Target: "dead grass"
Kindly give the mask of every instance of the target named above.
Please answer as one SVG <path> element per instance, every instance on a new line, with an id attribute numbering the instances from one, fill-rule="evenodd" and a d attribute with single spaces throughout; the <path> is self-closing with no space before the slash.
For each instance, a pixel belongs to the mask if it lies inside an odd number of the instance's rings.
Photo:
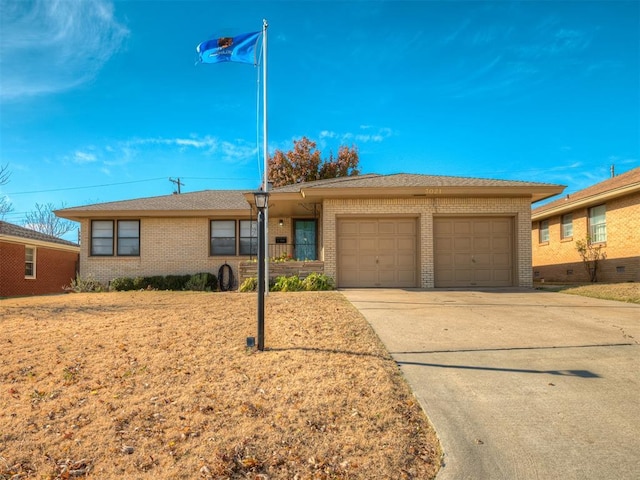
<path id="1" fill-rule="evenodd" d="M 640 303 L 640 283 L 621 283 L 607 284 L 595 283 L 593 284 L 574 285 L 546 284 L 538 284 L 537 288 L 547 290 L 557 291 L 563 293 L 603 299 L 619 301 L 631 303 Z"/>
<path id="2" fill-rule="evenodd" d="M 0 300 L 0 466 L 0 479 L 21 478 L 61 479 L 79 477 L 95 478 L 176 479 L 207 478 L 296 479 L 433 478 L 439 467 L 440 451 L 435 434 L 388 353 L 359 313 L 338 292 L 271 293 L 266 301 L 266 352 L 251 352 L 245 348 L 246 337 L 255 335 L 256 294 L 175 292 L 119 292 Z"/>

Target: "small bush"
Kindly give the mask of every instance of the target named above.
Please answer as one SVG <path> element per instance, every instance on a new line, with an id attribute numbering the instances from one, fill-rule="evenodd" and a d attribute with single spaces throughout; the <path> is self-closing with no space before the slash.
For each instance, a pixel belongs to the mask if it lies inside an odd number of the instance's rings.
<path id="1" fill-rule="evenodd" d="M 146 286 L 142 288 L 149 289 L 162 290 L 166 290 L 166 284 L 165 277 L 161 276 L 151 276 L 149 277 L 143 277 L 143 284 Z"/>
<path id="2" fill-rule="evenodd" d="M 83 278 L 79 275 L 75 279 L 71 279 L 70 285 L 63 288 L 68 291 L 72 291 L 76 293 L 93 292 L 102 292 L 106 290 L 102 284 L 91 277 Z"/>
<path id="3" fill-rule="evenodd" d="M 284 276 L 276 277 L 275 282 L 271 288 L 271 290 L 275 292 L 280 291 L 284 292 L 299 291 L 304 290 L 304 286 L 303 283 L 297 275 L 288 277 Z"/>
<path id="4" fill-rule="evenodd" d="M 191 276 L 189 280 L 186 282 L 185 287 L 186 290 L 199 291 L 213 291 L 217 290 L 217 277 L 212 274 L 207 272 L 203 272 Z"/>
<path id="5" fill-rule="evenodd" d="M 133 280 L 133 286 L 135 290 L 140 290 L 145 289 L 148 287 L 146 286 L 144 277 L 135 277 Z"/>
<path id="6" fill-rule="evenodd" d="M 245 279 L 241 285 L 240 284 L 239 291 L 242 292 L 252 292 L 257 290 L 257 278 L 255 277 L 250 277 L 246 279 Z"/>
<path id="7" fill-rule="evenodd" d="M 167 290 L 178 291 L 185 290 L 186 285 L 189 280 L 191 276 L 189 275 L 167 275 L 165 278 L 165 289 Z"/>
<path id="8" fill-rule="evenodd" d="M 303 286 L 304 290 L 311 291 L 320 291 L 333 290 L 334 286 L 332 278 L 324 274 L 316 273 L 315 272 L 308 275 L 303 281 Z"/>
<path id="9" fill-rule="evenodd" d="M 119 291 L 129 291 L 135 289 L 134 285 L 134 281 L 132 278 L 124 277 L 118 277 L 111 281 L 109 286 L 110 290 Z"/>

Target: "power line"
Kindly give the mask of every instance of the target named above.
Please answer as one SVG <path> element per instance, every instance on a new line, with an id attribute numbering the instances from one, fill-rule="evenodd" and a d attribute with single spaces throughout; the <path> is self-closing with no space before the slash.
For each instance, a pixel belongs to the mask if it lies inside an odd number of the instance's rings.
<path id="1" fill-rule="evenodd" d="M 9 192 L 4 195 L 18 195 L 31 194 L 53 192 L 75 190 L 106 187 L 121 185 L 139 183 L 162 180 L 166 177 L 159 177 L 156 178 L 140 180 L 125 182 L 121 182 L 106 184 L 86 186 L 74 187 L 69 187 L 43 190 L 22 192 Z"/>

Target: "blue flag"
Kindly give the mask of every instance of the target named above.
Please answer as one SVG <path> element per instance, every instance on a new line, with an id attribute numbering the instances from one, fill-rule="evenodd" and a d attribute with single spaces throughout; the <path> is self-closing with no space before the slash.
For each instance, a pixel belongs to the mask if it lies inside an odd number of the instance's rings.
<path id="1" fill-rule="evenodd" d="M 206 41 L 199 44 L 196 48 L 201 63 L 239 62 L 244 63 L 257 64 L 257 60 L 256 53 L 258 40 L 262 32 L 254 32 L 231 37 L 222 37 Z"/>

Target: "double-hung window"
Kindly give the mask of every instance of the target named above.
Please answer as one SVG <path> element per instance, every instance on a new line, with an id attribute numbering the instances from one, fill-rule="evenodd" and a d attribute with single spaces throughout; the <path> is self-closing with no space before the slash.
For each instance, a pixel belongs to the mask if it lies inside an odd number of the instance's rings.
<path id="1" fill-rule="evenodd" d="M 212 256 L 221 255 L 227 255 L 236 256 L 236 224 L 235 220 L 211 220 L 210 252 Z"/>
<path id="2" fill-rule="evenodd" d="M 606 209 L 605 205 L 600 205 L 589 209 L 589 239 L 590 243 L 601 243 L 606 242 L 607 237 L 606 232 Z"/>
<path id="3" fill-rule="evenodd" d="M 117 244 L 117 251 L 119 256 L 140 256 L 140 224 L 139 220 L 119 220 L 117 223 L 117 231 L 118 235 Z"/>
<path id="4" fill-rule="evenodd" d="M 541 220 L 539 224 L 539 243 L 545 243 L 549 242 L 549 221 L 547 220 Z"/>
<path id="5" fill-rule="evenodd" d="M 257 255 L 258 249 L 258 244 L 257 221 L 253 220 L 240 220 L 240 242 L 239 255 Z"/>
<path id="6" fill-rule="evenodd" d="M 114 252 L 114 220 L 92 220 L 91 225 L 91 256 L 113 256 Z"/>
<path id="7" fill-rule="evenodd" d="M 561 220 L 561 239 L 569 239 L 573 237 L 573 217 L 572 212 L 568 214 L 562 215 Z"/>
<path id="8" fill-rule="evenodd" d="M 258 247 L 257 221 L 253 220 L 211 220 L 210 225 L 210 255 L 215 256 L 257 255 Z"/>
<path id="9" fill-rule="evenodd" d="M 36 277 L 36 249 L 33 247 L 25 247 L 25 278 L 32 279 Z"/>

